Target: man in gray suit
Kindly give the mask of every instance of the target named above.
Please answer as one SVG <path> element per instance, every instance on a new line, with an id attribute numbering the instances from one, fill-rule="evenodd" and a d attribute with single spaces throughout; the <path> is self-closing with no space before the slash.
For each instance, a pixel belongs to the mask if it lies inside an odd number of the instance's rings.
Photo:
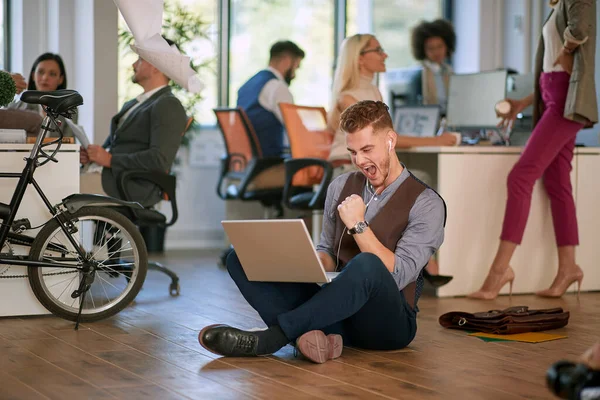
<path id="1" fill-rule="evenodd" d="M 140 57 L 133 65 L 134 74 L 132 81 L 143 87 L 144 93 L 125 103 L 121 111 L 112 118 L 110 135 L 102 146 L 90 144 L 87 149 L 81 149 L 80 160 L 83 165 L 93 162 L 103 167 L 102 174 L 102 188 L 109 196 L 120 198 L 117 186 L 119 176 L 123 171 L 136 169 L 165 172 L 169 170 L 174 160 L 181 141 L 181 137 L 186 127 L 186 113 L 180 101 L 173 95 L 169 86 L 169 78 L 150 63 Z M 158 187 L 146 181 L 132 182 L 129 188 L 135 200 L 147 208 L 161 201 L 161 193 Z"/>

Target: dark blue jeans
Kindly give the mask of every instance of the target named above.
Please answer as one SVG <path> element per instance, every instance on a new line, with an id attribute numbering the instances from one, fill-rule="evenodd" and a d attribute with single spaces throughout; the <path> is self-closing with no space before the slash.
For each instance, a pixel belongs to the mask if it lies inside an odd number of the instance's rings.
<path id="1" fill-rule="evenodd" d="M 227 259 L 227 269 L 248 303 L 257 311 L 267 326 L 279 325 L 290 341 L 311 330 L 321 330 L 328 334 L 341 334 L 345 344 L 366 349 L 389 350 L 404 348 L 414 339 L 416 332 L 416 313 L 407 303 L 402 292 L 398 288 L 392 276 L 379 258 L 371 253 L 361 253 L 351 260 L 339 275 L 331 282 L 321 287 L 317 284 L 303 283 L 252 282 L 248 280 L 236 253 L 232 252 Z"/>

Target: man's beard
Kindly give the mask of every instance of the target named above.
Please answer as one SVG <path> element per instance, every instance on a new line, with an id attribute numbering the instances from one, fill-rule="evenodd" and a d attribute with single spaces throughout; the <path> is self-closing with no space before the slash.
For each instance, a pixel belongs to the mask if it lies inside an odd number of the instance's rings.
<path id="1" fill-rule="evenodd" d="M 387 159 L 383 160 L 380 164 L 376 164 L 376 167 L 381 174 L 383 180 L 382 185 L 385 185 L 386 181 L 390 174 L 391 170 L 391 155 L 388 154 L 388 155 Z M 373 185 L 373 182 L 370 181 L 366 175 L 365 176 L 369 180 L 369 184 Z M 364 170 L 363 172 L 361 168 L 361 171 L 364 175 Z"/>
<path id="2" fill-rule="evenodd" d="M 287 70 L 284 76 L 284 80 L 288 85 L 288 86 L 290 85 L 292 80 L 294 79 L 293 70 L 292 68 L 291 68 Z"/>
<path id="3" fill-rule="evenodd" d="M 382 162 L 381 169 L 380 169 L 384 179 L 383 183 L 385 186 L 385 182 L 389 176 L 391 168 L 391 156 L 388 152 L 388 156 L 387 159 Z"/>

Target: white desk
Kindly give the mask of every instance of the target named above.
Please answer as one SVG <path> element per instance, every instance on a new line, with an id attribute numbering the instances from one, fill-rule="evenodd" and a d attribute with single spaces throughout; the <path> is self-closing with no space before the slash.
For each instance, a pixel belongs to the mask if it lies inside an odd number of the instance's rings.
<path id="1" fill-rule="evenodd" d="M 498 246 L 507 197 L 506 183 L 508 174 L 520 155 L 523 147 L 481 146 L 415 148 L 398 152 L 400 158 L 409 168 L 420 169 L 430 173 L 433 183 L 446 202 L 448 211 L 444 242 L 438 253 L 441 274 L 455 276 L 450 283 L 438 289 L 438 296 L 460 296 L 478 290 L 486 276 Z M 556 247 L 549 201 L 542 183 L 538 181 L 534 188 L 530 214 L 522 244 L 516 251 L 511 263 L 516 276 L 512 293 L 529 293 L 549 287 L 556 273 L 557 263 Z M 600 209 L 597 200 L 600 195 L 600 179 L 596 176 L 600 168 L 600 148 L 576 148 L 573 162 L 572 181 L 578 216 L 580 243 L 576 251 L 577 262 L 585 273 L 581 291 L 600 290 L 600 269 L 598 263 L 600 252 L 597 237 L 600 230 Z M 508 294 L 508 285 L 500 292 Z M 577 286 L 572 285 L 571 292 Z"/>
<path id="2" fill-rule="evenodd" d="M 34 177 L 47 197 L 51 204 L 57 204 L 65 197 L 71 194 L 79 192 L 79 144 L 63 144 L 57 156 L 58 163 L 51 162 L 35 170 Z M 12 279 L 0 279 L 0 316 L 36 315 L 49 313 L 37 300 L 32 292 L 27 278 L 16 278 Z M 47 221 L 51 216 L 35 189 L 30 185 L 27 189 L 16 218 L 28 218 L 33 226 L 37 226 Z M 6 173 L 21 172 L 25 165 L 24 158 L 28 156 L 33 144 L 0 144 L 0 171 Z M 0 201 L 9 204 L 18 180 L 13 178 L 0 178 Z M 20 266 L 10 266 L 5 275 L 27 274 L 27 268 Z M 27 254 L 28 248 L 13 246 L 13 250 L 18 254 Z M 34 237 L 38 230 L 24 232 Z M 0 273 L 5 270 L 6 266 L 0 264 Z"/>

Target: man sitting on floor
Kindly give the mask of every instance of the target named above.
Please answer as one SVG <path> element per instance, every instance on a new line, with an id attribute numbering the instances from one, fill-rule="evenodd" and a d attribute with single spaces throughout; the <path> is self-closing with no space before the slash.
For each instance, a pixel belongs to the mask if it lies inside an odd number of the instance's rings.
<path id="1" fill-rule="evenodd" d="M 206 326 L 199 334 L 200 345 L 222 356 L 257 356 L 273 354 L 291 341 L 308 360 L 320 363 L 340 356 L 344 344 L 366 349 L 391 350 L 406 347 L 415 338 L 417 305 L 423 286 L 422 270 L 443 241 L 446 212 L 444 202 L 437 193 L 418 180 L 400 163 L 394 150 L 397 137 L 386 105 L 382 102 L 361 101 L 342 112 L 340 126 L 346 134 L 347 147 L 359 171 L 346 173 L 335 179 L 328 189 L 321 240 L 317 248 L 319 258 L 327 271 L 342 271 L 333 281 L 327 284 L 254 282 L 248 280 L 235 251 L 229 256 L 226 263 L 228 271 L 249 304 L 256 310 L 269 328 L 263 331 L 244 331 L 223 325 Z"/>

